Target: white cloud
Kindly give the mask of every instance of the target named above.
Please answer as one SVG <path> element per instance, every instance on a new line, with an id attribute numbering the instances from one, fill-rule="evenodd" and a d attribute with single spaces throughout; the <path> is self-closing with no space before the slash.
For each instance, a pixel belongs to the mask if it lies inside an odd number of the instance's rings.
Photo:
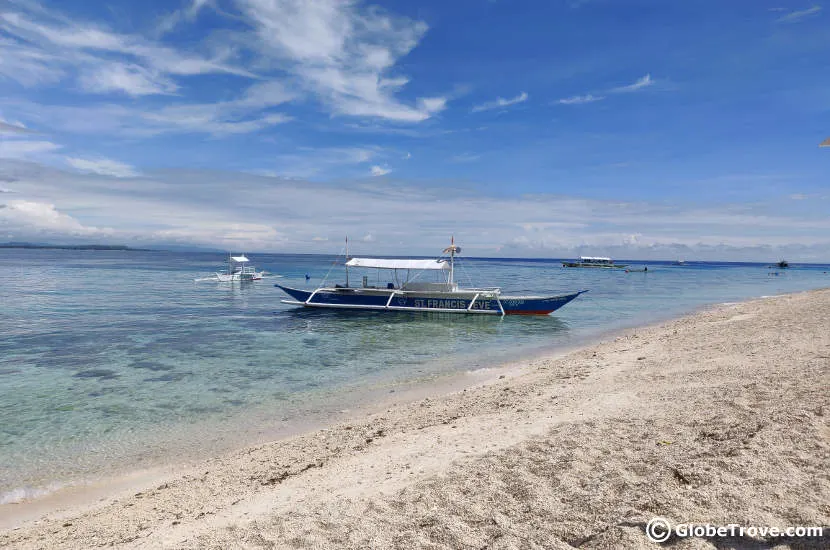
<path id="1" fill-rule="evenodd" d="M 24 86 L 31 87 L 57 82 L 66 75 L 65 70 L 61 67 L 62 63 L 57 56 L 40 51 L 29 44 L 0 36 L 0 76 L 18 82 Z"/>
<path id="2" fill-rule="evenodd" d="M 312 93 L 336 114 L 379 118 L 399 122 L 419 122 L 427 119 L 445 107 L 446 99 L 441 97 L 420 98 L 414 106 L 399 101 L 394 94 L 407 84 L 408 78 L 390 73 L 397 60 L 407 54 L 417 45 L 428 28 L 423 22 L 389 14 L 376 7 L 363 7 L 359 3 L 336 0 L 320 0 L 313 2 L 302 0 L 237 0 L 246 19 L 255 30 L 258 41 L 254 46 L 263 57 L 263 61 L 292 74 L 301 87 Z"/>
<path id="3" fill-rule="evenodd" d="M 118 91 L 133 95 L 145 95 L 153 93 L 169 93 L 177 87 L 170 77 L 217 73 L 232 74 L 251 78 L 255 76 L 247 70 L 225 63 L 220 56 L 206 57 L 190 53 L 186 54 L 136 35 L 120 34 L 86 21 L 76 21 L 36 4 L 18 2 L 16 9 L 0 12 L 0 30 L 6 33 L 0 44 L 5 53 L 0 56 L 0 73 L 25 85 L 34 85 L 54 82 L 79 72 L 81 85 L 88 91 L 103 93 Z"/>
<path id="4" fill-rule="evenodd" d="M 655 81 L 649 73 L 634 82 L 627 85 L 611 88 L 602 93 L 609 94 L 632 93 L 654 85 Z M 606 99 L 606 95 L 596 95 L 592 93 L 577 95 L 557 100 L 556 103 L 564 105 L 575 105 L 591 103 Z"/>
<path id="5" fill-rule="evenodd" d="M 5 105 L 16 103 L 28 111 L 27 122 L 37 121 L 39 126 L 71 132 L 108 133 L 138 137 L 177 132 L 199 132 L 219 136 L 258 131 L 293 119 L 288 114 L 275 112 L 275 107 L 290 101 L 314 99 L 330 114 L 378 119 L 382 122 L 416 123 L 435 116 L 447 107 L 447 97 L 431 93 L 405 101 L 397 96 L 410 80 L 396 69 L 397 62 L 417 46 L 428 27 L 423 22 L 352 1 L 328 0 L 233 0 L 220 5 L 213 0 L 190 0 L 184 7 L 160 18 L 154 38 L 121 32 L 97 22 L 71 17 L 29 1 L 14 2 L 0 14 L 0 75 L 30 87 L 75 85 L 74 91 L 109 95 L 110 101 L 69 106 L 37 105 L 22 99 L 4 101 Z M 234 98 L 224 93 L 217 100 L 195 103 L 187 98 L 194 88 L 188 78 L 206 74 L 236 75 L 256 82 Z M 220 20 L 200 41 L 188 41 L 187 49 L 164 42 L 165 33 L 180 25 L 192 22 L 210 6 Z M 137 101 L 119 104 L 125 94 L 133 101 L 149 96 L 172 96 L 176 99 L 156 104 L 151 111 Z M 228 85 L 237 89 L 238 79 Z"/>
<path id="6" fill-rule="evenodd" d="M 487 102 L 477 105 L 472 108 L 472 112 L 478 112 L 505 107 L 524 102 L 528 99 L 529 95 L 525 92 L 521 92 L 520 94 L 512 98 L 505 98 L 499 97 L 495 100 Z"/>
<path id="7" fill-rule="evenodd" d="M 813 16 L 817 15 L 823 8 L 819 5 L 815 5 L 803 10 L 793 11 L 775 20 L 780 23 L 796 23 Z"/>
<path id="8" fill-rule="evenodd" d="M 84 226 L 72 217 L 58 211 L 53 204 L 22 200 L 14 200 L 2 205 L 0 209 L 0 227 L 5 226 L 5 231 L 17 229 L 22 227 L 37 233 L 49 233 L 62 236 L 76 236 L 93 234 L 99 232 L 97 228 Z"/>
<path id="9" fill-rule="evenodd" d="M 450 162 L 461 163 L 466 163 L 473 162 L 477 161 L 481 159 L 481 155 L 479 154 L 467 153 L 456 155 L 450 158 Z"/>
<path id="10" fill-rule="evenodd" d="M 633 83 L 628 85 L 617 87 L 610 89 L 608 93 L 624 93 L 637 91 L 647 87 L 652 86 L 655 82 L 652 78 L 650 74 L 645 75 Z"/>
<path id="11" fill-rule="evenodd" d="M 19 159 L 42 153 L 49 153 L 62 147 L 50 141 L 28 141 L 18 140 L 14 141 L 8 140 L 4 140 L 0 142 L 0 158 L 9 159 Z"/>
<path id="12" fill-rule="evenodd" d="M 252 132 L 294 120 L 291 116 L 274 110 L 278 106 L 296 96 L 276 82 L 267 81 L 257 83 L 247 89 L 237 99 L 212 103 L 185 103 L 169 105 L 152 110 L 147 110 L 133 105 L 125 106 L 112 103 L 98 103 L 82 106 L 44 105 L 24 100 L 8 100 L 3 103 L 18 116 L 40 127 L 47 127 L 61 132 L 89 134 L 98 137 L 112 135 L 120 137 L 147 137 L 169 133 L 204 133 L 219 137 L 226 135 Z"/>
<path id="13" fill-rule="evenodd" d="M 137 171 L 130 165 L 110 159 L 100 159 L 94 160 L 71 157 L 67 157 L 66 162 L 71 166 L 83 172 L 107 176 L 111 176 L 119 178 L 134 177 L 138 175 Z"/>
<path id="14" fill-rule="evenodd" d="M 173 94 L 179 87 L 171 80 L 157 73 L 152 72 L 138 65 L 121 63 L 112 63 L 98 67 L 86 72 L 80 77 L 81 85 L 88 91 L 99 93 L 116 92 L 122 92 L 132 96 L 136 96 L 160 94 Z"/>
<path id="15" fill-rule="evenodd" d="M 291 121 L 291 117 L 281 113 L 275 113 L 252 117 L 245 114 L 236 114 L 232 108 L 227 109 L 221 104 L 170 106 L 157 111 L 143 114 L 141 118 L 146 127 L 137 129 L 138 133 L 145 133 L 149 134 L 169 132 L 174 133 L 207 133 L 217 136 L 233 134 L 248 133 Z"/>
<path id="16" fill-rule="evenodd" d="M 274 174 L 284 178 L 309 178 L 328 174 L 333 168 L 339 172 L 343 167 L 365 164 L 383 154 L 382 148 L 368 146 L 365 147 L 299 148 L 295 153 L 279 155 L 274 160 L 276 164 Z"/>
<path id="17" fill-rule="evenodd" d="M 372 166 L 370 171 L 371 175 L 376 177 L 383 176 L 389 174 L 392 170 L 387 167 L 383 167 L 379 165 Z"/>
<path id="18" fill-rule="evenodd" d="M 17 122 L 11 123 L 0 118 L 0 134 L 27 134 L 34 133 L 33 131 L 27 128 L 21 123 Z"/>
<path id="19" fill-rule="evenodd" d="M 193 22 L 202 10 L 202 9 L 213 3 L 212 0 L 191 0 L 190 5 L 186 8 L 178 10 L 160 18 L 155 31 L 160 35 L 170 32 L 181 23 L 186 22 Z"/>
<path id="20" fill-rule="evenodd" d="M 556 102 L 564 105 L 573 105 L 590 103 L 603 100 L 606 97 L 602 96 L 597 96 L 590 94 L 584 95 L 577 95 L 566 98 L 561 99 Z"/>
<path id="21" fill-rule="evenodd" d="M 262 81 L 249 86 L 238 99 L 213 103 L 170 105 L 153 112 L 141 113 L 138 125 L 147 124 L 145 131 L 149 133 L 174 132 L 192 132 L 207 133 L 217 136 L 252 132 L 294 120 L 289 115 L 275 112 L 272 109 L 296 98 L 297 94 L 278 81 Z"/>

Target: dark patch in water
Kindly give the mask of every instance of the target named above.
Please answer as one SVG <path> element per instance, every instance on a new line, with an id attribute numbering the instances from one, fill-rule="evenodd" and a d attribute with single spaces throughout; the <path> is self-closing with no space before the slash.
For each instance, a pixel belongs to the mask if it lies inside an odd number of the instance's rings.
<path id="1" fill-rule="evenodd" d="M 168 373 L 157 377 L 144 379 L 145 382 L 172 382 L 179 381 L 183 379 L 187 376 L 193 373 L 188 372 L 186 373 Z"/>
<path id="2" fill-rule="evenodd" d="M 118 378 L 119 375 L 114 371 L 107 369 L 93 369 L 77 372 L 73 377 L 80 378 L 97 378 L 101 380 L 108 380 Z"/>
<path id="3" fill-rule="evenodd" d="M 122 387 L 103 387 L 97 390 L 92 391 L 87 394 L 90 397 L 100 397 L 109 394 L 122 392 Z"/>
<path id="4" fill-rule="evenodd" d="M 0 369 L 0 375 L 14 374 L 17 373 L 22 372 L 18 369 L 6 368 L 8 369 Z"/>
<path id="5" fill-rule="evenodd" d="M 140 360 L 141 361 L 136 361 L 130 364 L 130 367 L 134 368 L 147 369 L 153 371 L 168 371 L 173 370 L 174 366 L 166 365 L 152 361 Z"/>
<path id="6" fill-rule="evenodd" d="M 194 407 L 189 407 L 187 410 L 190 412 L 201 414 L 210 413 L 222 412 L 222 408 L 218 407 L 201 407 L 198 406 Z"/>

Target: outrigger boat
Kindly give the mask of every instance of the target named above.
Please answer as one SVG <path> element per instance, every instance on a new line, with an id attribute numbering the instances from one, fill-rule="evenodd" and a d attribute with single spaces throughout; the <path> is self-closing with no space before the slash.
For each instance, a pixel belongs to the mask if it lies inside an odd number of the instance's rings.
<path id="1" fill-rule="evenodd" d="M 454 280 L 454 257 L 461 249 L 453 243 L 443 251 L 450 258 L 426 259 L 401 259 L 349 258 L 346 252 L 346 285 L 322 286 L 312 291 L 287 287 L 279 284 L 274 285 L 293 298 L 282 303 L 306 307 L 393 311 L 445 312 L 450 313 L 504 315 L 516 314 L 527 315 L 547 315 L 559 309 L 587 290 L 553 296 L 503 296 L 499 287 L 473 288 L 460 288 Z M 368 277 L 364 276 L 360 287 L 349 286 L 349 268 L 374 268 L 391 271 L 393 282 L 389 282 L 384 286 L 369 286 Z M 437 282 L 421 282 L 414 280 L 421 272 L 432 272 L 442 279 Z M 404 279 L 400 281 L 398 276 L 404 273 Z"/>
<path id="2" fill-rule="evenodd" d="M 599 257 L 581 256 L 577 262 L 563 262 L 563 267 L 578 268 L 593 268 L 616 269 L 621 269 L 627 267 L 627 264 L 615 264 L 611 258 L 605 257 Z"/>
<path id="3" fill-rule="evenodd" d="M 244 255 L 238 256 L 228 255 L 228 268 L 226 273 L 216 272 L 216 280 L 223 282 L 228 282 L 239 281 L 243 282 L 261 280 L 266 272 L 262 271 L 258 272 L 254 266 L 245 265 L 251 261 Z"/>

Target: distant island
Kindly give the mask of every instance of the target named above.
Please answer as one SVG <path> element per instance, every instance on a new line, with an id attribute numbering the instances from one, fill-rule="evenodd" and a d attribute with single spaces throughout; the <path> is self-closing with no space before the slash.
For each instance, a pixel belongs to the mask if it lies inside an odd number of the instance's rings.
<path id="1" fill-rule="evenodd" d="M 70 245 L 64 245 L 20 242 L 9 242 L 7 243 L 0 243 L 0 248 L 31 249 L 56 249 L 79 250 L 99 250 L 122 251 L 148 251 L 148 249 L 141 249 L 133 248 L 123 245 L 88 244 Z"/>

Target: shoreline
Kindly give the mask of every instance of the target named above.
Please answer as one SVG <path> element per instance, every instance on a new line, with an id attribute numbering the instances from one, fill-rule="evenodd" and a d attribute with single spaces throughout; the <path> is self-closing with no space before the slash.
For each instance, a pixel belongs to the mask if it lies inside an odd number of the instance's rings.
<path id="1" fill-rule="evenodd" d="M 0 534 L 5 530 L 16 530 L 47 516 L 57 518 L 94 508 L 102 502 L 109 502 L 137 491 L 199 469 L 203 463 L 265 445 L 272 445 L 299 437 L 307 436 L 346 423 L 354 423 L 394 406 L 408 405 L 423 399 L 439 399 L 456 393 L 485 386 L 524 374 L 533 361 L 560 358 L 583 348 L 586 344 L 576 344 L 553 351 L 544 350 L 527 359 L 517 359 L 467 370 L 400 382 L 390 393 L 388 384 L 355 390 L 360 396 L 354 407 L 329 412 L 298 426 L 260 429 L 266 436 L 260 441 L 231 447 L 217 454 L 190 458 L 175 456 L 173 461 L 160 461 L 96 478 L 89 478 L 64 482 L 54 482 L 48 487 L 27 487 L 14 490 L 30 490 L 36 495 L 0 504 Z M 615 334 L 629 329 L 616 329 L 608 332 Z"/>
<path id="2" fill-rule="evenodd" d="M 641 323 L 633 321 L 578 337 L 565 344 L 553 345 L 535 345 L 499 358 L 484 358 L 467 354 L 463 359 L 475 362 L 475 367 L 462 370 L 448 371 L 407 380 L 379 379 L 366 386 L 345 386 L 336 390 L 326 390 L 334 393 L 345 392 L 349 397 L 344 408 L 325 409 L 300 421 L 298 417 L 291 417 L 279 425 L 261 426 L 246 436 L 242 436 L 228 443 L 215 452 L 172 453 L 123 467 L 113 465 L 100 475 L 51 480 L 44 485 L 16 487 L 4 492 L 0 496 L 11 497 L 5 502 L 0 501 L 0 529 L 12 527 L 17 523 L 9 519 L 25 508 L 46 509 L 45 502 L 50 501 L 79 505 L 91 500 L 82 495 L 85 488 L 97 495 L 103 492 L 102 486 L 133 487 L 130 479 L 145 479 L 149 473 L 193 467 L 204 460 L 215 459 L 249 447 L 271 443 L 310 433 L 379 411 L 390 403 L 407 404 L 424 397 L 441 396 L 482 383 L 493 383 L 493 375 L 486 375 L 489 371 L 510 372 L 518 368 L 526 367 L 534 361 L 558 358 L 633 330 L 655 326 L 666 322 L 738 302 L 699 304 L 686 313 L 652 317 Z M 257 409 L 255 416 L 258 424 L 265 421 L 266 413 Z M 763 299 L 771 296 L 761 296 L 746 300 Z M 23 513 L 24 517 L 34 517 L 30 513 Z M 16 493 L 24 495 L 19 498 L 12 497 Z M 12 507 L 11 513 L 3 507 Z M 70 500 L 66 495 L 75 495 Z"/>
<path id="3" fill-rule="evenodd" d="M 86 495 L 87 505 L 64 501 L 61 511 L 30 513 L 28 519 L 22 519 L 25 507 L 48 501 L 49 496 L 22 504 L 0 505 L 6 520 L 16 515 L 17 520 L 0 526 L 0 543 L 34 544 L 35 533 L 49 530 L 55 537 L 50 546 L 92 545 L 93 523 L 116 512 L 129 515 L 122 526 L 109 525 L 100 536 L 117 544 L 140 543 L 150 545 L 165 541 L 188 547 L 194 533 L 227 541 L 227 527 L 246 522 L 248 516 L 261 518 L 287 513 L 299 502 L 305 508 L 330 504 L 332 499 L 345 499 L 354 507 L 355 498 L 385 499 L 412 486 L 412 479 L 426 482 L 451 470 L 457 461 L 481 460 L 492 453 L 503 453 L 538 438 L 553 427 L 585 422 L 638 409 L 644 414 L 655 412 L 654 403 L 644 409 L 629 391 L 614 396 L 592 394 L 580 386 L 598 376 L 591 365 L 610 352 L 631 355 L 631 348 L 623 348 L 620 343 L 637 347 L 640 337 L 667 341 L 665 331 L 701 323 L 708 317 L 725 317 L 724 328 L 752 320 L 758 313 L 739 313 L 734 321 L 727 315 L 735 309 L 762 310 L 819 297 L 830 304 L 830 289 L 751 299 L 733 304 L 709 304 L 681 317 L 644 326 L 616 329 L 552 356 L 548 354 L 450 376 L 452 384 L 445 378 L 368 404 L 321 429 L 312 429 L 291 437 L 249 447 L 190 465 L 185 472 L 168 469 L 138 478 L 113 493 L 113 480 L 104 481 L 100 492 Z M 631 375 L 649 356 L 612 360 L 602 376 Z M 377 463 L 366 456 L 389 444 L 395 453 L 380 480 L 373 470 Z M 502 401 L 503 394 L 518 394 L 532 404 L 521 408 Z M 551 414 L 546 421 L 534 418 L 527 413 L 532 405 Z M 151 500 L 165 506 L 156 506 L 155 521 L 143 504 Z M 481 431 L 502 427 L 496 436 L 482 438 Z M 345 465 L 349 464 L 372 482 L 365 483 Z M 319 486 L 327 487 L 336 494 L 320 496 Z M 336 467 L 341 470 L 334 478 L 324 472 Z M 822 495 L 829 494 L 825 475 Z M 169 512 L 184 507 L 190 514 Z M 629 388 L 634 396 L 645 388 Z M 552 395 L 553 404 L 538 396 Z M 77 518 L 61 528 L 63 519 Z M 822 513 L 827 524 L 830 508 Z"/>
<path id="4" fill-rule="evenodd" d="M 284 425 L 261 427 L 254 430 L 258 435 L 250 435 L 227 445 L 218 452 L 209 454 L 173 454 L 120 470 L 109 471 L 99 476 L 53 481 L 46 486 L 22 486 L 3 493 L 28 492 L 35 495 L 0 503 L 0 532 L 5 529 L 15 529 L 50 513 L 59 514 L 94 507 L 100 502 L 110 500 L 194 468 L 206 461 L 213 460 L 250 448 L 279 442 L 306 435 L 347 422 L 354 422 L 394 405 L 408 405 L 420 399 L 446 397 L 453 393 L 494 383 L 501 379 L 514 377 L 529 369 L 534 362 L 560 358 L 611 338 L 623 335 L 630 331 L 659 325 L 666 322 L 731 304 L 712 303 L 697 306 L 689 312 L 649 320 L 642 324 L 633 322 L 580 337 L 565 345 L 547 346 L 534 346 L 528 351 L 513 353 L 511 357 L 495 359 L 467 358 L 484 364 L 471 368 L 401 381 L 379 380 L 368 386 L 341 388 L 351 395 L 346 408 L 326 410 L 299 423 L 294 417 Z M 263 421 L 263 412 L 256 414 L 258 421 Z"/>

